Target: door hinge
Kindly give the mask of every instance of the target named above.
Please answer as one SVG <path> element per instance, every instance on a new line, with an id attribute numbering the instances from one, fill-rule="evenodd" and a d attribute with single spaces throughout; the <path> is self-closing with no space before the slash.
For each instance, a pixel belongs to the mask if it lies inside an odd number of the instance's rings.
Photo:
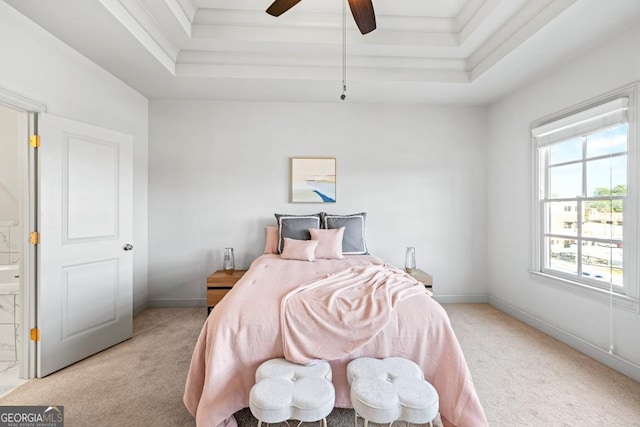
<path id="1" fill-rule="evenodd" d="M 30 137 L 29 144 L 30 142 L 30 147 L 35 148 L 36 148 L 40 147 L 41 143 L 40 135 L 31 135 Z"/>
<path id="2" fill-rule="evenodd" d="M 30 235 L 30 243 L 34 245 L 40 244 L 40 233 L 38 232 L 31 232 Z"/>
<path id="3" fill-rule="evenodd" d="M 32 328 L 30 331 L 30 337 L 31 341 L 40 341 L 41 336 L 40 331 L 40 329 L 36 328 Z"/>

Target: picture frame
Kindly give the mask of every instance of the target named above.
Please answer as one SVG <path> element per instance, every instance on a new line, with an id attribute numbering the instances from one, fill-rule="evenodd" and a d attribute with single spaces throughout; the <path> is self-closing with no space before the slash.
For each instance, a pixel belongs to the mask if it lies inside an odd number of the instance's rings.
<path id="1" fill-rule="evenodd" d="M 290 159 L 291 179 L 291 186 L 290 199 L 291 203 L 336 203 L 336 158 L 324 157 L 295 157 Z"/>

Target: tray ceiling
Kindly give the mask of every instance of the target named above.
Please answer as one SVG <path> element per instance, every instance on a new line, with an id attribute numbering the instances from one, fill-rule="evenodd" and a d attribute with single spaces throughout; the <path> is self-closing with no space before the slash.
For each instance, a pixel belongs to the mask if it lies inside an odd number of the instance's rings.
<path id="1" fill-rule="evenodd" d="M 336 101 L 341 93 L 342 65 L 342 22 L 343 0 L 304 0 L 277 19 L 264 12 L 271 0 L 60 0 L 44 2 L 37 0 L 5 0 L 11 5 L 63 41 L 150 98 L 179 97 L 215 99 L 306 101 Z M 640 3 L 636 0 L 465 0 L 374 0 L 378 28 L 371 33 L 361 36 L 348 11 L 347 30 L 347 68 L 348 100 L 358 102 L 401 102 L 486 103 L 571 55 L 584 50 L 597 41 L 638 22 Z"/>

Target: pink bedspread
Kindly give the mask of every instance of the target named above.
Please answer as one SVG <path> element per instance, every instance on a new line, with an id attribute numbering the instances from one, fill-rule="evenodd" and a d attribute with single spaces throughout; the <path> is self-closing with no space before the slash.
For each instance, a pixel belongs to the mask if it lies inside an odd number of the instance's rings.
<path id="1" fill-rule="evenodd" d="M 349 256 L 344 260 L 318 260 L 314 262 L 283 260 L 276 255 L 263 255 L 253 262 L 250 269 L 211 313 L 205 322 L 194 351 L 184 393 L 184 402 L 199 427 L 236 426 L 233 413 L 248 406 L 249 392 L 254 383 L 254 377 L 257 367 L 266 360 L 284 356 L 280 305 L 286 296 L 302 285 L 359 265 L 383 265 L 382 261 L 373 256 Z M 439 392 L 441 417 L 445 426 L 478 427 L 489 425 L 477 396 L 463 355 L 444 309 L 425 293 L 407 298 L 398 298 L 390 319 L 377 335 L 353 353 L 331 362 L 336 393 L 336 407 L 351 407 L 345 366 L 352 359 L 363 356 L 378 357 L 398 356 L 413 360 L 420 365 L 427 379 Z M 345 328 L 345 335 L 351 331 Z"/>

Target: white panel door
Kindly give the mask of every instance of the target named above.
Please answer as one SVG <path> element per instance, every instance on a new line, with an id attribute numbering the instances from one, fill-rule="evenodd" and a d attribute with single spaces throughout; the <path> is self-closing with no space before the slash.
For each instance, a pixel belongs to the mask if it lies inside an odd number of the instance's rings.
<path id="1" fill-rule="evenodd" d="M 40 232 L 38 255 L 37 323 L 41 333 L 38 349 L 37 376 L 42 377 L 131 337 L 132 331 L 132 138 L 124 134 L 45 114 L 39 114 L 38 128 L 42 143 L 38 151 L 38 228 Z"/>

